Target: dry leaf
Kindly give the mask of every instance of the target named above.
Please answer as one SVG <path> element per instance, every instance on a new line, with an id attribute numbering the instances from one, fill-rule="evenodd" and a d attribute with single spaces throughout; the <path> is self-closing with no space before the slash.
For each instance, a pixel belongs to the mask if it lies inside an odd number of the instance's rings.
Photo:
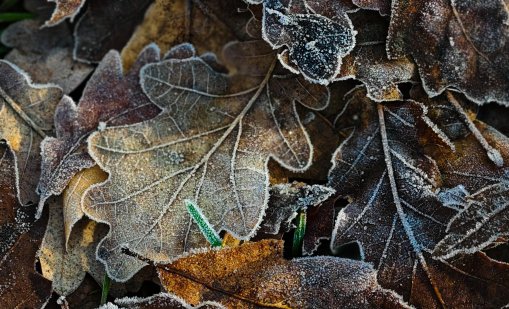
<path id="1" fill-rule="evenodd" d="M 62 87 L 65 93 L 69 93 L 78 87 L 93 70 L 92 66 L 74 61 L 72 53 L 74 42 L 71 30 L 64 24 L 49 28 L 40 28 L 46 15 L 44 11 L 39 15 L 38 19 L 21 21 L 10 25 L 2 32 L 1 40 L 3 44 L 14 49 L 4 58 L 29 73 L 35 83 L 53 83 Z M 35 1 L 31 6 L 38 6 L 26 8 L 31 12 L 38 13 L 46 8 L 43 0 Z"/>
<path id="2" fill-rule="evenodd" d="M 172 294 L 166 293 L 161 293 L 145 298 L 136 297 L 132 298 L 129 297 L 117 299 L 112 303 L 106 304 L 98 309 L 118 309 L 122 308 L 131 309 L 190 309 L 194 308 L 207 309 L 212 309 L 214 308 L 221 309 L 225 308 L 221 304 L 214 302 L 203 302 L 196 306 L 192 306 L 190 305 L 180 298 Z"/>
<path id="3" fill-rule="evenodd" d="M 36 207 L 34 205 L 23 207 L 19 202 L 17 191 L 18 183 L 18 174 L 15 154 L 5 142 L 0 142 L 0 255 L 1 259 L 0 268 L 0 307 L 5 308 L 38 308 L 43 307 L 51 296 L 51 282 L 45 279 L 35 271 L 35 257 L 44 233 L 45 224 L 47 220 L 46 216 L 35 222 Z"/>
<path id="4" fill-rule="evenodd" d="M 246 38 L 245 25 L 250 17 L 242 0 L 219 0 L 211 1 L 191 0 L 156 0 L 147 12 L 145 18 L 122 51 L 122 58 L 125 66 L 130 67 L 141 49 L 148 44 L 155 42 L 161 49 L 164 54 L 172 47 L 182 43 L 192 43 L 199 53 L 212 52 L 220 54 L 224 45 L 231 41 Z"/>
<path id="5" fill-rule="evenodd" d="M 312 1 L 300 0 L 296 1 L 276 0 L 264 0 L 263 5 L 263 38 L 275 49 L 285 46 L 287 48 L 278 55 L 282 64 L 294 73 L 300 73 L 307 79 L 313 82 L 327 85 L 339 73 L 342 62 L 342 58 L 350 53 L 355 45 L 355 32 L 352 23 L 347 14 L 349 7 L 342 7 L 341 2 L 333 6 L 334 1 Z"/>
<path id="6" fill-rule="evenodd" d="M 143 50 L 134 66 L 124 75 L 119 54 L 113 50 L 107 54 L 96 70 L 87 84 L 80 101 L 77 106 L 70 97 L 65 96 L 59 104 L 57 108 L 55 117 L 56 137 L 46 137 L 41 146 L 43 159 L 41 167 L 42 171 L 38 186 L 40 197 L 40 207 L 42 207 L 47 198 L 53 195 L 59 195 L 76 173 L 95 164 L 86 151 L 85 144 L 87 137 L 96 130 L 102 130 L 108 126 L 116 126 L 139 122 L 153 117 L 159 113 L 159 108 L 150 102 L 139 85 L 139 72 L 142 66 L 159 60 L 159 51 L 156 46 L 150 45 Z M 78 205 L 77 211 L 81 212 Z M 71 221 L 65 223 L 71 225 Z"/>
<path id="7" fill-rule="evenodd" d="M 152 2 L 152 0 L 136 0 L 138 1 L 124 0 L 107 1 L 101 0 L 89 0 L 87 9 L 76 24 L 74 32 L 75 39 L 74 56 L 75 59 L 86 63 L 99 63 L 107 53 L 112 49 L 118 50 L 122 49 L 132 34 L 135 28 L 142 20 L 148 7 Z M 139 50 L 143 49 L 144 45 Z"/>
<path id="8" fill-rule="evenodd" d="M 292 226 L 291 222 L 297 215 L 299 210 L 310 208 L 318 205 L 330 197 L 336 191 L 328 187 L 320 185 L 310 185 L 300 182 L 294 182 L 292 183 L 278 184 L 270 187 L 270 195 L 268 205 L 265 216 L 257 234 L 277 234 L 281 232 L 288 232 Z"/>
<path id="9" fill-rule="evenodd" d="M 62 95 L 62 90 L 56 86 L 34 85 L 26 74 L 13 64 L 0 59 L 0 139 L 6 140 L 17 157 L 19 178 L 19 191 L 21 203 L 26 205 L 29 201 L 36 203 L 40 199 L 36 193 L 36 187 L 40 171 L 40 143 L 45 136 L 52 131 L 53 116 L 56 106 Z M 38 211 L 39 216 L 42 210 L 42 204 Z"/>
<path id="10" fill-rule="evenodd" d="M 317 257 L 288 260 L 283 259 L 283 241 L 265 240 L 254 243 L 246 243 L 238 247 L 219 250 L 212 250 L 182 258 L 171 264 L 158 266 L 161 282 L 168 291 L 175 294 L 191 304 L 195 305 L 205 301 L 216 301 L 228 308 L 262 308 L 266 307 L 285 308 L 410 308 L 392 291 L 381 288 L 376 281 L 376 274 L 371 265 L 359 261 L 330 257 Z"/>
<path id="11" fill-rule="evenodd" d="M 389 58 L 398 58 L 406 55 L 412 56 L 418 66 L 423 85 L 429 96 L 435 96 L 441 93 L 447 88 L 457 89 L 462 92 L 471 100 L 480 104 L 491 101 L 495 101 L 509 106 L 509 48 L 508 13 L 506 0 L 480 1 L 435 0 L 427 1 L 413 1 L 394 0 L 392 6 L 392 15 L 387 44 Z"/>
<path id="12" fill-rule="evenodd" d="M 391 12 L 391 0 L 352 0 L 352 3 L 359 7 L 363 9 L 379 11 L 380 15 L 385 16 L 389 15 Z"/>
<path id="13" fill-rule="evenodd" d="M 232 43 L 226 47 L 225 56 L 235 55 L 229 66 L 237 65 L 239 74 L 231 76 L 217 72 L 208 64 L 213 60 L 208 53 L 202 58 L 194 55 L 194 49 L 187 44 L 176 47 L 168 55 L 182 58 L 170 58 L 160 63 L 145 66 L 141 72 L 143 88 L 151 100 L 164 110 L 157 118 L 137 125 L 107 129 L 89 137 L 89 151 L 100 167 L 109 173 L 109 179 L 105 184 L 94 186 L 84 198 L 90 201 L 84 210 L 87 215 L 101 222 L 107 222 L 111 228 L 110 233 L 100 246 L 98 257 L 106 263 L 110 277 L 123 281 L 132 276 L 144 264 L 134 258 L 118 256 L 122 246 L 156 261 L 172 259 L 193 248 L 207 247 L 208 244 L 186 210 L 184 200 L 189 199 L 195 202 L 216 231 L 226 230 L 242 240 L 253 236 L 264 214 L 268 197 L 268 178 L 267 163 L 271 157 L 287 168 L 294 170 L 305 170 L 311 163 L 312 146 L 295 110 L 297 102 L 315 110 L 323 108 L 328 104 L 328 91 L 324 86 L 306 85 L 304 81 L 293 76 L 277 76 L 273 71 L 275 56 L 270 47 L 259 41 L 243 43 Z"/>
<path id="14" fill-rule="evenodd" d="M 86 0 L 48 0 L 48 2 L 56 2 L 56 7 L 50 19 L 46 22 L 46 26 L 53 26 L 63 22 L 66 19 L 70 19 L 72 22 L 76 16 L 85 3 Z"/>
<path id="15" fill-rule="evenodd" d="M 366 105 L 365 113 L 371 116 L 371 120 L 352 132 L 350 136 L 340 147 L 334 156 L 335 164 L 330 174 L 329 185 L 335 188 L 339 195 L 350 199 L 351 203 L 339 212 L 331 243 L 333 247 L 356 241 L 361 245 L 361 254 L 365 260 L 374 264 L 381 285 L 396 291 L 412 304 L 425 307 L 496 307 L 508 302 L 500 295 L 506 295 L 508 287 L 498 278 L 486 276 L 482 272 L 489 265 L 479 265 L 478 269 L 466 266 L 466 261 L 476 257 L 463 257 L 453 261 L 434 260 L 430 255 L 437 243 L 444 236 L 447 223 L 456 213 L 457 209 L 441 201 L 438 194 L 443 184 L 441 172 L 433 157 L 426 155 L 420 143 L 422 136 L 430 136 L 443 148 L 451 147 L 451 142 L 440 128 L 432 123 L 426 114 L 427 108 L 424 104 L 413 101 L 382 105 Z M 494 262 L 495 266 L 507 271 L 507 265 L 498 265 Z M 458 297 L 456 290 L 469 290 Z M 446 277 L 450 280 L 441 280 Z"/>

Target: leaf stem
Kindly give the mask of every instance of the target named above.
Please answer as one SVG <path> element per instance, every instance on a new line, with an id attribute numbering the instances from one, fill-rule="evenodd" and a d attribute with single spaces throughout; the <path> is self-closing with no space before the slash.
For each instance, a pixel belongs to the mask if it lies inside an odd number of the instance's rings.
<path id="1" fill-rule="evenodd" d="M 109 276 L 106 274 L 105 273 L 103 280 L 102 287 L 102 291 L 100 304 L 102 305 L 106 304 L 110 288 L 111 284 L 111 280 Z"/>
<path id="2" fill-rule="evenodd" d="M 197 225 L 204 236 L 211 245 L 213 247 L 222 247 L 222 240 L 215 230 L 213 228 L 204 215 L 198 207 L 193 201 L 185 199 L 184 203 L 185 201 L 186 208 L 189 213 Z"/>
<path id="3" fill-rule="evenodd" d="M 294 233 L 292 249 L 292 254 L 294 257 L 299 256 L 302 254 L 302 245 L 304 236 L 306 231 L 307 217 L 306 209 L 302 209 L 299 214 L 297 227 Z"/>

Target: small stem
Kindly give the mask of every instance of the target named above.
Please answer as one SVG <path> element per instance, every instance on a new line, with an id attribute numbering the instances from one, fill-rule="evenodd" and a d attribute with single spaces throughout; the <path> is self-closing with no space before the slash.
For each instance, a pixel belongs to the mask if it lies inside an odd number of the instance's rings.
<path id="1" fill-rule="evenodd" d="M 222 247 L 222 240 L 215 230 L 213 228 L 204 215 L 195 203 L 189 200 L 184 200 L 187 210 L 195 222 L 198 226 L 200 230 L 212 247 Z"/>
<path id="2" fill-rule="evenodd" d="M 102 289 L 101 300 L 100 304 L 102 305 L 106 304 L 110 288 L 111 284 L 111 280 L 107 274 L 105 274 L 103 280 Z"/>
<path id="3" fill-rule="evenodd" d="M 302 209 L 299 214 L 297 227 L 294 233 L 292 250 L 292 254 L 295 258 L 295 256 L 299 256 L 301 255 L 303 239 L 306 231 L 307 216 L 306 209 Z"/>

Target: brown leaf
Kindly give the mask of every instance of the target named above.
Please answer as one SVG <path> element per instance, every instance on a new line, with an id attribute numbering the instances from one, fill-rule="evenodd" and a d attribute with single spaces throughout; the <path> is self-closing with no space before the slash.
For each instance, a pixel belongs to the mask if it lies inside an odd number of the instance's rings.
<path id="1" fill-rule="evenodd" d="M 292 226 L 291 222 L 296 217 L 299 210 L 313 207 L 319 205 L 333 194 L 336 191 L 323 185 L 310 185 L 300 182 L 289 183 L 274 185 L 270 186 L 270 195 L 268 205 L 264 219 L 257 234 L 275 234 L 288 232 Z"/>
<path id="2" fill-rule="evenodd" d="M 161 293 L 145 298 L 136 297 L 132 298 L 128 297 L 115 300 L 114 303 L 109 303 L 103 306 L 99 307 L 99 309 L 118 309 L 122 308 L 131 309 L 190 309 L 194 308 L 207 309 L 214 309 L 212 308 L 222 309 L 225 307 L 220 304 L 215 302 L 209 302 L 209 301 L 201 303 L 196 306 L 190 305 L 177 296 L 167 293 Z"/>
<path id="3" fill-rule="evenodd" d="M 101 244 L 97 255 L 106 263 L 109 275 L 117 280 L 126 280 L 144 264 L 133 258 L 119 255 L 122 246 L 156 261 L 174 259 L 193 248 L 201 248 L 210 246 L 185 208 L 185 198 L 194 201 L 217 231 L 226 230 L 236 237 L 245 240 L 253 236 L 264 214 L 268 197 L 268 172 L 267 163 L 271 157 L 290 170 L 299 171 L 307 169 L 312 161 L 312 146 L 294 106 L 298 103 L 316 111 L 328 105 L 329 95 L 327 88 L 319 85 L 307 85 L 303 79 L 292 76 L 274 74 L 275 54 L 263 41 L 227 44 L 224 58 L 234 56 L 227 65 L 237 67 L 237 75 L 226 75 L 215 70 L 214 58 L 207 54 L 202 57 L 196 56 L 190 44 L 179 45 L 169 53 L 170 58 L 158 63 L 145 66 L 142 70 L 142 87 L 153 102 L 164 110 L 156 118 L 136 125 L 106 129 L 89 137 L 89 151 L 100 167 L 109 173 L 108 181 L 90 189 L 84 198 L 91 201 L 83 211 L 90 217 L 110 225 L 110 234 Z"/>
<path id="4" fill-rule="evenodd" d="M 359 7 L 363 9 L 379 11 L 380 15 L 385 16 L 390 15 L 391 11 L 391 0 L 352 0 L 352 3 Z"/>
<path id="5" fill-rule="evenodd" d="M 3 44 L 14 49 L 3 58 L 13 63 L 30 74 L 34 82 L 41 83 L 53 83 L 62 87 L 65 93 L 70 93 L 83 82 L 88 75 L 92 72 L 93 68 L 88 65 L 74 61 L 72 53 L 74 42 L 71 31 L 67 25 L 63 24 L 49 28 L 45 27 L 41 28 L 44 19 L 46 14 L 42 13 L 37 19 L 21 21 L 10 25 L 2 32 L 1 40 Z M 45 2 L 41 0 L 36 2 L 38 7 L 27 7 L 28 11 L 36 13 L 45 8 Z"/>
<path id="6" fill-rule="evenodd" d="M 53 117 L 56 106 L 62 95 L 62 90 L 55 86 L 35 85 L 23 71 L 14 65 L 0 59 L 0 139 L 6 140 L 16 156 L 19 170 L 19 191 L 21 204 L 26 204 L 30 201 L 36 203 L 40 199 L 36 193 L 36 187 L 40 172 L 41 161 L 39 151 L 41 140 L 52 131 Z M 38 211 L 39 215 L 42 207 Z"/>
<path id="7" fill-rule="evenodd" d="M 89 0 L 87 9 L 77 23 L 74 32 L 75 37 L 74 58 L 85 63 L 99 63 L 107 53 L 112 49 L 118 50 L 122 49 L 129 39 L 135 28 L 142 20 L 148 7 L 152 2 L 152 0 L 117 0 L 113 1 L 95 0 Z"/>
<path id="8" fill-rule="evenodd" d="M 245 25 L 250 17 L 250 12 L 246 12 L 245 5 L 241 0 L 219 0 L 211 1 L 191 0 L 156 0 L 147 12 L 145 18 L 122 51 L 122 58 L 125 66 L 130 67 L 141 49 L 148 44 L 154 42 L 160 47 L 162 52 L 166 53 L 172 47 L 182 43 L 193 43 L 198 53 L 213 52 L 220 56 L 224 45 L 231 41 L 246 38 Z"/>
<path id="9" fill-rule="evenodd" d="M 216 301 L 228 308 L 262 308 L 266 307 L 289 308 L 410 308 L 394 292 L 381 288 L 376 281 L 376 272 L 369 264 L 359 261 L 330 257 L 316 257 L 287 260 L 283 258 L 283 241 L 265 240 L 254 243 L 246 243 L 238 247 L 209 251 L 182 258 L 171 264 L 158 266 L 161 282 L 168 291 L 177 295 L 193 305 L 206 301 Z"/>
<path id="10" fill-rule="evenodd" d="M 63 22 L 66 19 L 70 19 L 72 22 L 76 16 L 85 3 L 86 0 L 47 0 L 56 3 L 56 7 L 50 19 L 46 22 L 45 26 L 53 26 Z"/>
<path id="11" fill-rule="evenodd" d="M 51 295 L 51 282 L 45 279 L 35 271 L 35 258 L 44 233 L 45 224 L 47 220 L 46 216 L 35 222 L 36 207 L 34 205 L 25 207 L 20 204 L 17 193 L 18 177 L 15 154 L 5 142 L 0 142 L 0 244 L 0 256 L 1 260 L 0 267 L 0 307 L 5 308 L 41 308 L 47 302 Z"/>
<path id="12" fill-rule="evenodd" d="M 418 66 L 423 85 L 428 95 L 435 96 L 441 93 L 447 88 L 458 89 L 473 101 L 480 104 L 491 101 L 495 101 L 505 105 L 509 105 L 509 76 L 507 63 L 509 63 L 509 41 L 507 1 L 470 1 L 442 0 L 418 1 L 394 0 L 392 6 L 392 15 L 387 44 L 389 58 L 399 58 L 405 56 L 412 56 Z"/>
<path id="13" fill-rule="evenodd" d="M 353 25 L 347 14 L 349 7 L 343 7 L 340 2 L 330 1 L 309 1 L 301 0 L 295 1 L 273 0 L 264 0 L 263 5 L 264 12 L 262 33 L 264 39 L 275 49 L 285 46 L 287 48 L 279 54 L 280 62 L 294 73 L 299 73 L 312 82 L 327 85 L 338 73 L 341 67 L 343 57 L 350 53 L 355 45 L 355 37 L 356 33 L 353 29 Z"/>
<path id="14" fill-rule="evenodd" d="M 432 123 L 427 114 L 427 105 L 413 101 L 391 104 L 365 105 L 371 120 L 358 127 L 340 147 L 334 156 L 335 164 L 330 174 L 329 185 L 335 188 L 340 196 L 348 198 L 352 202 L 338 213 L 331 243 L 333 247 L 355 241 L 359 242 L 364 260 L 373 263 L 378 272 L 378 278 L 382 286 L 396 291 L 417 307 L 497 307 L 507 303 L 507 285 L 497 278 L 490 278 L 480 272 L 489 265 L 482 265 L 478 269 L 462 267 L 471 257 L 462 257 L 451 262 L 432 258 L 431 253 L 437 243 L 444 237 L 447 224 L 456 213 L 456 208 L 442 202 L 438 194 L 443 185 L 440 167 L 432 156 L 427 155 L 420 143 L 422 136 L 431 136 L 439 148 L 450 148 L 451 142 L 440 128 Z M 470 291 L 459 296 L 453 286 Z M 504 265 L 492 262 L 497 267 L 508 271 Z M 362 104 L 358 101 L 349 104 Z M 509 273 L 500 274 L 505 277 Z"/>
<path id="15" fill-rule="evenodd" d="M 41 166 L 42 171 L 38 186 L 38 191 L 41 197 L 39 207 L 43 206 L 47 198 L 61 193 L 75 174 L 81 170 L 93 166 L 94 162 L 89 156 L 85 148 L 86 139 L 92 132 L 103 129 L 107 126 L 116 126 L 139 122 L 153 117 L 159 113 L 159 108 L 150 102 L 139 85 L 139 72 L 142 66 L 159 60 L 159 51 L 156 46 L 150 45 L 143 50 L 134 66 L 124 75 L 119 54 L 114 51 L 109 52 L 100 64 L 87 84 L 80 101 L 77 106 L 70 97 L 65 96 L 59 104 L 57 108 L 55 117 L 56 137 L 46 137 L 41 146 L 41 151 L 43 158 Z"/>
<path id="16" fill-rule="evenodd" d="M 356 38 L 356 46 L 351 53 L 343 58 L 343 64 L 339 73 L 334 79 L 336 80 L 355 79 L 360 81 L 367 86 L 367 96 L 371 99 L 378 102 L 385 101 L 403 100 L 403 96 L 401 92 L 398 88 L 397 84 L 411 81 L 415 74 L 415 66 L 411 60 L 405 57 L 398 59 L 391 60 L 387 58 L 385 46 L 385 39 L 387 35 L 387 22 L 377 14 L 369 14 L 362 11 L 360 13 L 353 15 L 352 20 L 355 28 L 358 32 Z"/>

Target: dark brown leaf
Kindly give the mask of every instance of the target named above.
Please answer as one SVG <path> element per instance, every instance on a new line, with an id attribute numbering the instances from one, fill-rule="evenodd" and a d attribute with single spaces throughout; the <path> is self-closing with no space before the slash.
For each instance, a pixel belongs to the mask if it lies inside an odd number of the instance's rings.
<path id="1" fill-rule="evenodd" d="M 470 99 L 480 104 L 494 100 L 505 105 L 509 104 L 509 40 L 507 0 L 497 0 L 482 1 L 432 0 L 428 1 L 412 0 L 394 0 L 392 6 L 392 14 L 387 45 L 389 58 L 399 58 L 405 56 L 412 56 L 418 66 L 423 85 L 429 96 L 436 96 L 448 88 L 456 89 L 462 92 Z"/>
<path id="2" fill-rule="evenodd" d="M 44 233 L 47 215 L 35 222 L 36 207 L 33 205 L 24 207 L 20 204 L 17 193 L 18 177 L 15 154 L 3 140 L 0 144 L 0 263 L 0 307 L 5 308 L 40 308 L 47 302 L 51 295 L 51 282 L 45 279 L 35 271 L 35 258 Z"/>
<path id="3" fill-rule="evenodd" d="M 222 309 L 225 307 L 220 304 L 215 302 L 209 302 L 209 301 L 201 303 L 195 306 L 190 305 L 177 296 L 167 293 L 161 293 L 145 298 L 136 297 L 132 298 L 127 297 L 115 300 L 114 303 L 110 303 L 99 308 L 100 309 L 173 309 L 191 309 L 195 308 L 206 309 Z"/>

